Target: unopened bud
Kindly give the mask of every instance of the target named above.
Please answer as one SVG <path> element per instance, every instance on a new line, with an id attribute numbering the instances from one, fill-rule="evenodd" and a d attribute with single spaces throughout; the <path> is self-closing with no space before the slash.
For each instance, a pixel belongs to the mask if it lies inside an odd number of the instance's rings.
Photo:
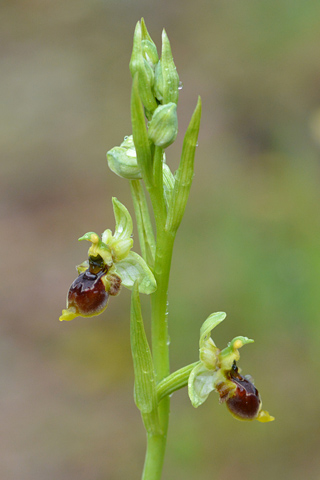
<path id="1" fill-rule="evenodd" d="M 150 65 L 154 69 L 159 60 L 158 53 L 156 47 L 154 43 L 149 41 L 150 40 L 142 40 L 141 44 L 142 46 L 142 52 L 145 59 Z"/>
<path id="2" fill-rule="evenodd" d="M 131 180 L 140 179 L 142 178 L 141 172 L 139 167 L 137 163 L 136 152 L 134 148 L 115 147 L 107 152 L 107 158 L 109 167 L 114 173 L 123 178 Z"/>
<path id="3" fill-rule="evenodd" d="M 169 103 L 165 105 L 160 105 L 155 111 L 150 122 L 149 121 L 148 135 L 149 137 L 155 145 L 160 147 L 165 148 L 172 144 L 175 140 L 177 136 L 178 130 L 177 107 L 175 103 Z"/>
<path id="4" fill-rule="evenodd" d="M 134 37 L 132 54 L 129 65 L 132 78 L 138 73 L 139 94 L 142 102 L 146 110 L 152 113 L 157 107 L 157 103 L 153 94 L 154 76 L 154 71 L 151 65 L 144 57 L 142 45 L 142 35 L 140 22 L 138 22 L 135 30 Z"/>
<path id="5" fill-rule="evenodd" d="M 164 91 L 163 84 L 163 77 L 162 72 L 161 59 L 157 64 L 155 68 L 155 69 L 154 90 L 156 98 L 162 103 L 163 97 L 163 89 Z"/>

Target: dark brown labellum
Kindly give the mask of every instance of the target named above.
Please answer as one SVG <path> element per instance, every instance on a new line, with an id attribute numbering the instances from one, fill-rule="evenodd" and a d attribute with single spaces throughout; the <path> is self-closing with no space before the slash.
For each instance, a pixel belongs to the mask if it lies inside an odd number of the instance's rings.
<path id="1" fill-rule="evenodd" d="M 105 271 L 101 270 L 96 274 L 90 272 L 90 268 L 78 276 L 72 284 L 68 293 L 68 308 L 73 307 L 76 309 L 76 313 L 82 316 L 90 316 L 95 315 L 103 311 L 107 305 L 109 294 L 105 291 L 105 287 L 102 281 L 102 277 L 107 274 Z"/>
<path id="2" fill-rule="evenodd" d="M 259 412 L 261 404 L 261 400 L 258 391 L 253 384 L 246 378 L 239 374 L 236 364 L 234 363 L 232 370 L 230 371 L 229 378 L 236 386 L 236 390 L 232 396 L 226 400 L 227 407 L 233 415 L 239 419 L 246 420 L 252 420 L 256 418 Z"/>

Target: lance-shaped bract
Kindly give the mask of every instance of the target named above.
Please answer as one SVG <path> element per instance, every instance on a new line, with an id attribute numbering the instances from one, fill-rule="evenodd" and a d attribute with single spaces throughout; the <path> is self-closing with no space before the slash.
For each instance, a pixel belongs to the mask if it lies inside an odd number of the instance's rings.
<path id="1" fill-rule="evenodd" d="M 176 104 L 178 103 L 179 93 L 179 76 L 175 65 L 173 59 L 170 43 L 167 35 L 165 30 L 163 30 L 162 35 L 162 41 L 161 64 L 162 86 L 162 93 L 163 99 L 162 103 L 165 104 L 172 102 Z"/>
<path id="2" fill-rule="evenodd" d="M 157 403 L 156 386 L 154 368 L 150 349 L 145 332 L 141 311 L 140 301 L 138 287 L 138 282 L 136 282 L 132 290 L 131 305 L 130 338 L 135 378 L 134 391 L 135 402 L 142 415 L 146 428 L 149 433 L 155 433 L 159 426 L 157 407 Z"/>
<path id="3" fill-rule="evenodd" d="M 197 105 L 192 116 L 191 120 L 184 138 L 181 159 L 179 167 L 175 174 L 175 181 L 174 190 L 172 196 L 172 201 L 168 213 L 166 228 L 169 231 L 176 232 L 183 217 L 187 202 L 194 174 L 194 161 L 200 125 L 201 113 L 201 99 L 199 96 Z"/>

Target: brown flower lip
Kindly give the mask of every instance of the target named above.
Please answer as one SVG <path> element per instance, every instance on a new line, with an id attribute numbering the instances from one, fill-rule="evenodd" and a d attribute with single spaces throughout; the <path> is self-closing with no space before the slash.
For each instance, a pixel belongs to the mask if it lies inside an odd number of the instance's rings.
<path id="1" fill-rule="evenodd" d="M 106 308 L 109 296 L 109 293 L 105 291 L 105 286 L 102 281 L 103 276 L 107 274 L 105 270 L 100 270 L 96 273 L 91 273 L 90 268 L 77 277 L 69 288 L 67 306 L 68 308 L 72 307 L 75 308 L 77 314 L 84 316 L 91 316 L 96 315 L 101 312 Z"/>
<path id="2" fill-rule="evenodd" d="M 229 410 L 236 418 L 244 420 L 253 420 L 257 418 L 261 407 L 261 400 L 258 391 L 251 381 L 244 377 L 238 372 L 238 369 L 234 361 L 232 369 L 229 374 L 229 378 L 236 386 L 235 392 L 225 401 Z"/>

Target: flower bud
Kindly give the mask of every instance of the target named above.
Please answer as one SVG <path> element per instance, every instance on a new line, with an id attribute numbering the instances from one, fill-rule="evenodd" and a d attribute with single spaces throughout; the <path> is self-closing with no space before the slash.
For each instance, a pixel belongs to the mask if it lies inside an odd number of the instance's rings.
<path id="1" fill-rule="evenodd" d="M 142 35 L 140 22 L 138 22 L 135 29 L 132 53 L 129 66 L 132 77 L 133 79 L 138 72 L 138 78 L 139 94 L 142 102 L 146 110 L 151 113 L 157 108 L 157 103 L 153 93 L 154 77 L 154 73 L 153 68 L 148 61 L 144 58 L 142 46 Z"/>
<path id="2" fill-rule="evenodd" d="M 158 99 L 160 103 L 162 103 L 163 97 L 163 77 L 162 73 L 161 60 L 157 63 L 157 64 L 155 68 L 154 90 L 156 98 Z"/>
<path id="3" fill-rule="evenodd" d="M 177 107 L 175 103 L 169 103 L 165 105 L 160 105 L 155 111 L 150 122 L 149 121 L 148 135 L 155 145 L 160 147 L 165 148 L 172 144 L 175 140 L 177 136 L 178 130 Z"/>
<path id="4" fill-rule="evenodd" d="M 145 59 L 150 65 L 153 68 L 153 70 L 159 61 L 158 53 L 156 47 L 154 43 L 148 40 L 142 40 L 141 44 L 142 46 L 142 52 Z"/>
<path id="5" fill-rule="evenodd" d="M 136 153 L 135 149 L 129 149 L 121 147 L 115 147 L 108 151 L 107 154 L 108 166 L 114 173 L 123 178 L 130 180 L 141 179 L 142 177 L 140 169 L 137 163 Z"/>
<path id="6" fill-rule="evenodd" d="M 141 39 L 142 51 L 144 58 L 148 61 L 150 65 L 154 68 L 157 63 L 158 63 L 159 59 L 156 46 L 153 41 L 147 29 L 144 19 L 142 17 L 141 22 Z"/>

